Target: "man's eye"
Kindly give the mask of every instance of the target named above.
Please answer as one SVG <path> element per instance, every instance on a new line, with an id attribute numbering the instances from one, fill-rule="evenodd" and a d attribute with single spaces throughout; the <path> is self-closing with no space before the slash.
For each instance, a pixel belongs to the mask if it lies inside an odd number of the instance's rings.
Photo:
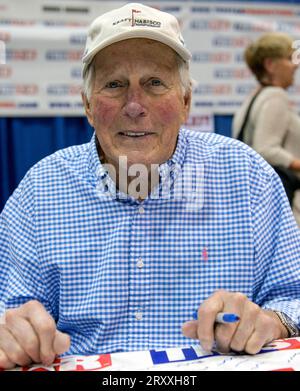
<path id="1" fill-rule="evenodd" d="M 162 80 L 156 79 L 151 79 L 151 80 L 150 82 L 152 86 L 161 86 L 164 84 L 160 81 Z"/>
<path id="2" fill-rule="evenodd" d="M 112 81 L 107 83 L 106 83 L 105 87 L 108 88 L 114 89 L 120 87 L 122 87 L 122 84 L 118 81 Z"/>

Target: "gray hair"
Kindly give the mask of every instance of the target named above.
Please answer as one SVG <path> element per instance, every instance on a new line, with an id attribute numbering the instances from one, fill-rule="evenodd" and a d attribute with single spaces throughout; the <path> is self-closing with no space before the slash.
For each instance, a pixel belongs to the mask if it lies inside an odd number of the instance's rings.
<path id="1" fill-rule="evenodd" d="M 194 82 L 190 75 L 189 62 L 184 61 L 176 52 L 176 61 L 178 68 L 180 79 L 182 87 L 182 92 L 184 96 L 185 96 L 191 92 Z M 89 102 L 92 94 L 92 90 L 95 76 L 95 71 L 94 62 L 93 60 L 86 70 L 85 74 L 83 76 L 83 93 L 86 97 Z"/>

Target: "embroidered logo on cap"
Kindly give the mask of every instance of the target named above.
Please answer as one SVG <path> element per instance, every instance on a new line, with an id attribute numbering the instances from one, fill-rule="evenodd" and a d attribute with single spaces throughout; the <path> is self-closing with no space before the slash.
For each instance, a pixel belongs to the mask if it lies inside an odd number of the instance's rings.
<path id="1" fill-rule="evenodd" d="M 135 24 L 134 13 L 139 13 L 142 11 L 132 9 L 132 24 L 130 25 L 134 26 Z"/>
<path id="2" fill-rule="evenodd" d="M 153 20 L 142 18 L 135 17 L 134 13 L 141 13 L 141 11 L 134 9 L 133 8 L 131 14 L 132 12 L 131 18 L 124 18 L 117 21 L 113 22 L 113 25 L 116 25 L 123 22 L 131 22 L 131 27 L 138 26 L 159 27 L 161 27 L 161 22 L 154 20 Z"/>

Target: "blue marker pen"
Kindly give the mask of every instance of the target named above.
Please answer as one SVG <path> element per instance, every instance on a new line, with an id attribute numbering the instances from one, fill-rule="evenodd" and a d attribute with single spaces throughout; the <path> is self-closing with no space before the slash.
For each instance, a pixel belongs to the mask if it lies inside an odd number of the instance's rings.
<path id="1" fill-rule="evenodd" d="M 216 316 L 215 322 L 218 323 L 224 323 L 222 324 L 230 323 L 234 323 L 238 321 L 239 321 L 240 317 L 237 315 L 233 313 L 231 313 L 219 312 Z M 198 311 L 196 310 L 193 315 L 193 319 L 196 320 L 198 320 Z"/>

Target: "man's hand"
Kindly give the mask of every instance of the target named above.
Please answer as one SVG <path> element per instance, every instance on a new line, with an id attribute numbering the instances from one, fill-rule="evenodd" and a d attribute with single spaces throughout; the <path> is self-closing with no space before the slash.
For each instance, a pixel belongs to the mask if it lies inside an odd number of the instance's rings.
<path id="1" fill-rule="evenodd" d="M 17 365 L 25 366 L 33 363 L 41 363 L 47 366 L 52 364 L 56 356 L 63 353 L 69 349 L 70 345 L 70 337 L 66 334 L 60 332 L 56 329 L 56 325 L 54 320 L 45 309 L 42 304 L 37 301 L 30 301 L 25 304 L 15 309 L 10 309 L 5 312 L 4 321 L 0 326 L 0 367 L 4 369 L 10 369 Z"/>
<path id="2" fill-rule="evenodd" d="M 210 352 L 215 339 L 219 351 L 226 353 L 232 350 L 240 352 L 241 351 L 251 354 L 255 354 L 260 351 L 263 346 L 275 339 L 284 338 L 288 336 L 287 330 L 273 311 L 264 310 L 252 302 L 243 294 L 223 290 L 219 290 L 202 303 L 198 310 L 198 320 L 193 321 L 189 321 L 183 324 L 182 329 L 183 334 L 188 337 L 199 340 L 203 348 Z M 224 312 L 235 313 L 241 318 L 237 323 L 216 324 L 215 319 L 218 312 Z"/>

